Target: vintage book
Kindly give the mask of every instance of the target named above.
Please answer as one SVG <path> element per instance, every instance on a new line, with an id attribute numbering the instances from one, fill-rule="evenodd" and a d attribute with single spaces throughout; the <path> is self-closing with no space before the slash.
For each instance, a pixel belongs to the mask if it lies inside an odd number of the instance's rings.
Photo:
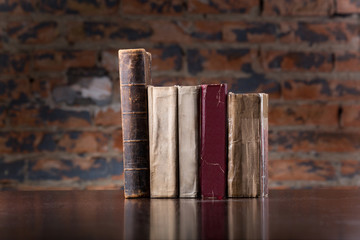
<path id="1" fill-rule="evenodd" d="M 150 167 L 150 194 L 152 198 L 172 198 L 178 196 L 178 137 L 177 132 L 178 128 L 177 121 L 177 89 L 175 86 L 171 87 L 160 87 L 148 86 L 148 93 L 149 125 Z"/>
<path id="2" fill-rule="evenodd" d="M 267 172 L 268 156 L 268 95 L 263 93 L 239 94 L 229 93 L 228 98 L 228 188 L 228 197 L 268 197 L 268 176 Z"/>
<path id="3" fill-rule="evenodd" d="M 122 119 L 123 143 L 124 174 L 125 182 L 124 190 L 126 198 L 148 197 L 150 192 L 149 185 L 149 165 L 148 142 L 148 119 L 147 104 L 146 83 L 150 81 L 150 75 L 151 55 L 143 49 L 130 49 L 128 50 L 119 50 L 119 65 L 120 85 L 121 97 Z"/>
<path id="4" fill-rule="evenodd" d="M 198 86 L 177 86 L 178 90 L 178 120 L 179 152 L 179 193 L 180 197 L 197 197 L 198 193 L 198 136 L 199 128 L 198 130 L 199 120 L 199 95 L 200 91 Z"/>
<path id="5" fill-rule="evenodd" d="M 226 119 L 227 84 L 215 84 L 213 85 L 201 85 L 201 120 L 200 135 L 201 139 L 200 154 L 200 164 L 199 169 L 201 194 L 202 198 L 222 199 L 226 197 L 227 167 L 227 158 L 226 153 L 227 149 L 226 140 L 227 142 Z"/>

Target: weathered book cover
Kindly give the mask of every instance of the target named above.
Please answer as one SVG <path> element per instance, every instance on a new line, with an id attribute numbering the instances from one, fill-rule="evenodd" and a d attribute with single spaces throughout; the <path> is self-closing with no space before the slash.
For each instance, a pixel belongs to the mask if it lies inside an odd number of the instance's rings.
<path id="1" fill-rule="evenodd" d="M 127 50 L 119 50 L 119 65 L 120 85 L 121 97 L 122 119 L 123 143 L 123 151 L 125 186 L 124 185 L 125 198 L 148 197 L 150 192 L 149 185 L 149 167 L 148 144 L 148 129 L 146 83 L 150 81 L 150 75 L 151 55 L 143 49 L 131 49 Z"/>
<path id="2" fill-rule="evenodd" d="M 177 87 L 159 87 L 149 86 L 148 89 L 149 127 L 150 162 L 150 195 L 154 198 L 172 198 L 178 196 L 178 177 L 177 173 L 178 165 L 178 138 L 177 131 L 178 127 L 177 122 Z"/>
<path id="3" fill-rule="evenodd" d="M 268 177 L 267 173 L 268 155 L 268 95 L 263 93 L 257 94 L 239 94 L 229 93 L 228 98 L 228 188 L 228 197 L 268 197 Z"/>
<path id="4" fill-rule="evenodd" d="M 199 121 L 199 95 L 200 91 L 198 86 L 177 86 L 178 90 L 178 113 L 179 157 L 179 193 L 180 197 L 197 197 L 198 193 L 198 141 L 199 127 L 198 129 Z"/>
<path id="5" fill-rule="evenodd" d="M 226 134 L 227 134 L 226 127 L 226 118 L 227 84 L 215 84 L 213 85 L 201 85 L 201 128 L 200 132 L 201 136 L 200 157 L 200 185 L 202 198 L 222 199 L 226 197 L 227 167 L 226 165 L 227 161 L 226 153 L 227 149 L 226 144 L 227 139 Z"/>

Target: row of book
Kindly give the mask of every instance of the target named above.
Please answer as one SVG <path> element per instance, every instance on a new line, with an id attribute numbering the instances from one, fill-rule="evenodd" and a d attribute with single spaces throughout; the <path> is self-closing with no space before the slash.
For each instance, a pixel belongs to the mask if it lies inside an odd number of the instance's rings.
<path id="1" fill-rule="evenodd" d="M 220 199 L 227 197 L 264 197 L 268 196 L 267 175 L 267 167 L 268 95 L 261 93 L 243 94 L 227 93 L 227 84 L 216 84 L 196 86 L 174 86 L 164 87 L 152 86 L 150 73 L 151 55 L 143 49 L 131 49 L 127 50 L 119 50 L 119 63 L 124 150 L 123 155 L 125 166 L 124 170 L 125 180 L 125 198 L 141 197 L 166 198 L 182 197 Z"/>

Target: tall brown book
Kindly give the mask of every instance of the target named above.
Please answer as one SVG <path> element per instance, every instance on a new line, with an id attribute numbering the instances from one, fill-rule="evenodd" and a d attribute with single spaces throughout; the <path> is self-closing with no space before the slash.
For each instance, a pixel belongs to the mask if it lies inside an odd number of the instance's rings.
<path id="1" fill-rule="evenodd" d="M 146 85 L 150 80 L 151 55 L 143 49 L 129 49 L 127 50 L 119 50 L 119 69 L 121 97 L 122 119 L 123 143 L 123 151 L 125 186 L 124 190 L 126 198 L 149 197 L 149 164 L 148 141 L 148 119 L 147 102 Z"/>
<path id="2" fill-rule="evenodd" d="M 257 94 L 239 94 L 229 93 L 228 96 L 228 197 L 268 197 L 268 176 L 267 172 L 268 156 L 268 95 L 263 93 Z"/>

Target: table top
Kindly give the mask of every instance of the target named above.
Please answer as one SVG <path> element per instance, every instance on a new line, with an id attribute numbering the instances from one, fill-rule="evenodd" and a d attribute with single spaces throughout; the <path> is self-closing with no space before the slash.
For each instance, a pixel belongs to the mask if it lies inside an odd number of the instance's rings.
<path id="1" fill-rule="evenodd" d="M 177 199 L 124 199 L 122 191 L 59 191 L 25 192 L 0 192 L 0 233 L 1 239 L 145 239 L 244 239 L 360 239 L 360 190 L 349 190 L 314 189 L 310 190 L 271 190 L 269 199 L 239 199 L 213 200 Z"/>

